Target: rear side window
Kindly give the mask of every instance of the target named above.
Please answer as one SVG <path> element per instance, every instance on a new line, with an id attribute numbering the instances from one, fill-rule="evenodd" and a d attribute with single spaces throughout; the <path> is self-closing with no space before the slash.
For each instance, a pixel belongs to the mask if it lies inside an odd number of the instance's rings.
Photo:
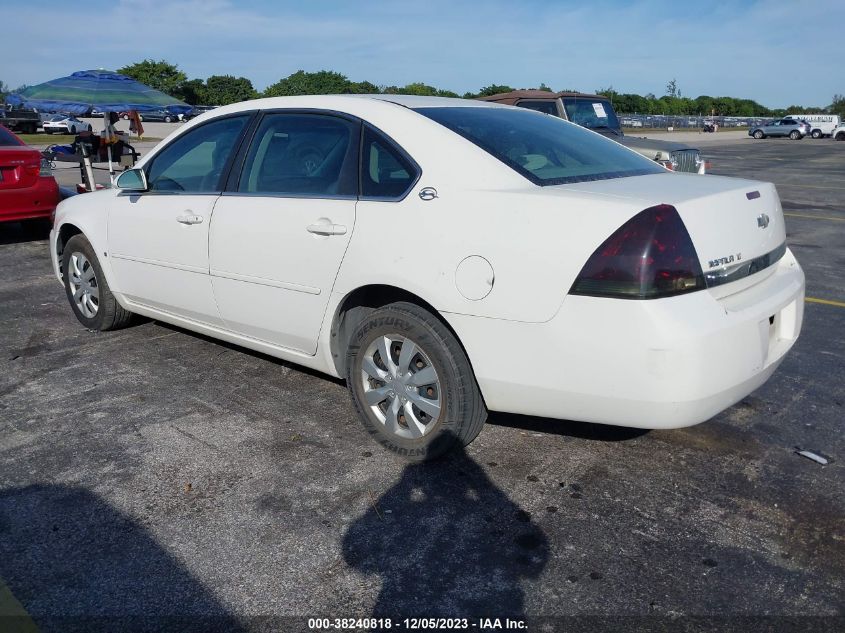
<path id="1" fill-rule="evenodd" d="M 434 107 L 415 110 L 441 124 L 480 147 L 534 183 L 542 186 L 651 174 L 666 173 L 664 169 L 652 161 L 610 140 L 556 117 L 540 116 L 536 113 L 517 108 L 473 107 Z"/>
<path id="2" fill-rule="evenodd" d="M 387 199 L 394 199 L 403 197 L 419 177 L 419 169 L 394 144 L 377 131 L 365 126 L 363 136 L 361 168 L 361 195 L 366 198 Z"/>
<path id="3" fill-rule="evenodd" d="M 20 146 L 21 144 L 17 138 L 17 137 L 4 127 L 0 125 L 0 146 Z"/>
<path id="4" fill-rule="evenodd" d="M 246 157 L 238 188 L 238 192 L 261 194 L 333 196 L 357 196 L 357 157 L 359 124 L 333 116 L 308 114 L 276 113 L 264 117 L 256 132 Z"/>
<path id="5" fill-rule="evenodd" d="M 191 130 L 174 140 L 155 157 L 147 173 L 147 178 L 150 191 L 156 191 L 199 193 L 208 193 L 220 191 L 220 180 L 228 161 L 232 154 L 251 115 L 244 115 L 218 119 Z"/>

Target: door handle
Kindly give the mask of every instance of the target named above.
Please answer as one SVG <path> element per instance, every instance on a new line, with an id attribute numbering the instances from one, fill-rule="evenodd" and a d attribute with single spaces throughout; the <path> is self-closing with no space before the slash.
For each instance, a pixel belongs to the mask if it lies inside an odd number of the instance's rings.
<path id="1" fill-rule="evenodd" d="M 347 233 L 347 228 L 345 225 L 333 224 L 312 224 L 307 227 L 307 231 L 314 234 L 327 236 L 332 235 L 343 235 Z"/>
<path id="2" fill-rule="evenodd" d="M 185 214 L 176 217 L 176 221 L 180 223 L 188 225 L 199 224 L 203 222 L 203 217 L 198 215 L 190 214 Z"/>

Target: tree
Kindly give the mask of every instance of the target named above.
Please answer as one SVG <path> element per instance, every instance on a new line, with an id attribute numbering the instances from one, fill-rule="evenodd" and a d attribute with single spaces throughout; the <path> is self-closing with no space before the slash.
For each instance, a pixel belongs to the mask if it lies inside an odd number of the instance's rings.
<path id="1" fill-rule="evenodd" d="M 204 81 L 200 79 L 193 79 L 183 83 L 175 93 L 171 95 L 191 105 L 204 105 L 210 103 L 206 95 L 206 86 Z"/>
<path id="2" fill-rule="evenodd" d="M 605 96 L 609 98 L 612 104 L 616 95 L 616 91 L 614 89 L 612 85 L 605 88 L 596 89 L 595 94 Z"/>
<path id="3" fill-rule="evenodd" d="M 6 95 L 10 92 L 9 86 L 4 82 L 0 79 L 0 100 L 4 100 Z"/>
<path id="4" fill-rule="evenodd" d="M 677 82 L 675 78 L 674 78 L 668 82 L 666 86 L 666 95 L 673 98 L 680 96 L 680 92 L 677 86 Z"/>
<path id="5" fill-rule="evenodd" d="M 829 107 L 830 112 L 834 114 L 838 114 L 840 117 L 845 118 L 845 95 L 839 94 L 834 94 L 832 103 Z"/>
<path id="6" fill-rule="evenodd" d="M 118 73 L 132 78 L 150 87 L 172 96 L 176 93 L 187 80 L 187 76 L 175 65 L 163 60 L 156 61 L 146 59 L 141 62 L 135 63 L 118 69 Z"/>
<path id="7" fill-rule="evenodd" d="M 268 87 L 264 92 L 264 97 L 316 94 L 342 94 L 355 93 L 358 85 L 350 81 L 346 76 L 336 72 L 323 70 L 316 72 L 307 72 L 300 70 Z"/>
<path id="8" fill-rule="evenodd" d="M 547 92 L 552 92 L 554 91 L 543 82 L 542 81 L 538 89 L 539 90 Z"/>
<path id="9" fill-rule="evenodd" d="M 492 84 L 492 85 L 484 87 L 476 94 L 468 93 L 463 96 L 467 99 L 467 95 L 471 95 L 471 98 L 485 96 L 490 96 L 496 94 L 510 92 L 515 89 L 507 85 L 500 85 Z"/>
<path id="10" fill-rule="evenodd" d="M 205 83 L 205 93 L 204 95 L 208 105 L 225 105 L 256 98 L 257 94 L 250 80 L 243 77 L 236 77 L 229 75 L 215 75 L 208 78 Z"/>

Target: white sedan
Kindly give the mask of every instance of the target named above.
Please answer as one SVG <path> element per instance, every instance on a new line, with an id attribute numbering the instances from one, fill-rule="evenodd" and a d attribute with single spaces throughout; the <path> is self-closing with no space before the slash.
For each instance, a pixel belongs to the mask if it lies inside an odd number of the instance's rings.
<path id="1" fill-rule="evenodd" d="M 71 115 L 54 114 L 43 121 L 42 126 L 45 133 L 49 133 L 76 134 L 83 131 L 92 131 L 92 126 L 82 121 Z"/>
<path id="2" fill-rule="evenodd" d="M 73 197 L 60 204 L 51 235 L 52 262 L 76 317 L 88 329 L 109 330 L 126 325 L 135 312 L 346 379 L 355 407 L 366 430 L 385 448 L 413 459 L 428 459 L 476 438 L 490 410 L 646 428 L 677 428 L 703 422 L 757 389 L 771 376 L 799 335 L 803 316 L 804 273 L 786 245 L 783 213 L 774 185 L 750 180 L 672 173 L 640 155 L 579 126 L 529 110 L 466 100 L 388 95 L 267 98 L 218 108 L 180 127 L 117 181 L 117 188 Z"/>

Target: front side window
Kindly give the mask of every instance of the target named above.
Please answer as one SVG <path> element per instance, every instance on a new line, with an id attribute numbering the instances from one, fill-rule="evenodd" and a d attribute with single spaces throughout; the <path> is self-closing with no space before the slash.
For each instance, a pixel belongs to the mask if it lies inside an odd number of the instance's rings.
<path id="1" fill-rule="evenodd" d="M 517 106 L 541 112 L 547 114 L 556 116 L 558 115 L 557 108 L 555 101 L 523 101 L 517 102 Z"/>
<path id="2" fill-rule="evenodd" d="M 363 141 L 361 168 L 361 196 L 368 198 L 395 199 L 404 196 L 417 179 L 419 174 L 418 170 L 409 159 L 394 147 L 392 143 L 379 133 L 369 127 L 365 127 Z"/>
<path id="3" fill-rule="evenodd" d="M 333 116 L 309 114 L 278 113 L 265 116 L 256 132 L 246 157 L 238 186 L 238 192 L 286 195 L 357 196 L 357 157 L 359 124 Z"/>
<path id="4" fill-rule="evenodd" d="M 155 156 L 147 172 L 149 191 L 201 193 L 211 193 L 220 191 L 223 172 L 232 154 L 251 115 L 244 115 L 218 119 L 191 130 L 176 139 Z"/>
<path id="5" fill-rule="evenodd" d="M 489 153 L 534 183 L 543 186 L 651 174 L 666 173 L 664 169 L 652 161 L 610 140 L 555 117 L 540 116 L 536 113 L 519 109 L 480 107 L 448 107 L 418 108 L 417 112 L 443 125 Z"/>

